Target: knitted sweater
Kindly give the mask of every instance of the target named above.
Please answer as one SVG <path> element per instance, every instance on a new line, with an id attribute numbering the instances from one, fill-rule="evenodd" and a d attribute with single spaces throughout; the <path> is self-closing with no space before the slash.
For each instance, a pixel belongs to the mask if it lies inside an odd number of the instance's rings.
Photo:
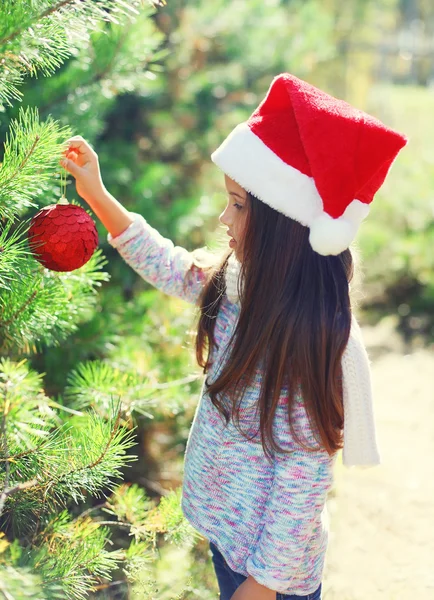
<path id="1" fill-rule="evenodd" d="M 273 436 L 282 448 L 293 450 L 291 454 L 274 453 L 271 461 L 266 458 L 258 435 L 248 442 L 230 420 L 226 427 L 220 414 L 211 402 L 204 381 L 186 446 L 182 495 L 182 510 L 188 521 L 220 550 L 231 569 L 246 576 L 251 575 L 258 583 L 283 594 L 306 595 L 315 591 L 321 583 L 328 540 L 328 517 L 326 500 L 333 483 L 333 470 L 336 454 L 332 457 L 324 450 L 309 453 L 298 446 L 291 436 L 287 414 L 287 390 L 282 388 L 273 425 Z M 191 270 L 192 258 L 188 251 L 165 238 L 138 213 L 131 213 L 135 220 L 127 229 L 115 238 L 108 234 L 108 241 L 141 277 L 162 291 L 196 305 L 205 279 L 199 268 Z M 349 430 L 344 432 L 354 443 L 347 464 L 375 465 L 379 462 L 376 444 L 370 393 L 369 366 L 357 324 L 354 320 L 348 345 L 343 358 L 344 378 L 344 413 L 352 416 Z M 213 352 L 209 378 L 214 380 L 222 366 L 219 361 L 235 327 L 240 311 L 240 304 L 231 302 L 225 293 L 222 299 L 214 330 L 218 350 Z M 260 391 L 264 371 L 258 366 L 253 384 L 244 396 L 240 408 L 240 428 L 252 434 L 258 429 L 255 408 Z M 301 396 L 297 397 L 292 415 L 295 431 L 309 445 L 317 445 Z M 351 396 L 362 401 L 350 404 Z M 369 442 L 357 445 L 358 438 Z"/>

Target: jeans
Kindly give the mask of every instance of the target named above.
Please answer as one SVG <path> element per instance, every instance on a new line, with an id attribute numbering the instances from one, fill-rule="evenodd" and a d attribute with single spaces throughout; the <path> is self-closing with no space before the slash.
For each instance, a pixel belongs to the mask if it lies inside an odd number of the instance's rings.
<path id="1" fill-rule="evenodd" d="M 212 559 L 220 591 L 220 600 L 230 600 L 236 590 L 247 578 L 247 577 L 232 570 L 226 562 L 224 558 L 215 545 L 211 542 L 209 543 L 212 554 Z M 319 588 L 311 594 L 299 596 L 301 595 L 285 594 L 276 592 L 276 600 L 321 600 L 321 583 Z"/>

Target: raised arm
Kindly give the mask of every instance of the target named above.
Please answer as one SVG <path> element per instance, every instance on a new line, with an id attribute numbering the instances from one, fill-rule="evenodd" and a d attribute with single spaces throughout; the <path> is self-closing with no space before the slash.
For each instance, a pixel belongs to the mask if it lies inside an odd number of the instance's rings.
<path id="1" fill-rule="evenodd" d="M 75 136 L 66 141 L 65 160 L 60 164 L 75 177 L 77 192 L 89 205 L 108 231 L 108 242 L 117 249 L 127 263 L 144 279 L 167 294 L 179 297 L 197 305 L 199 296 L 206 279 L 205 273 L 193 264 L 192 254 L 182 247 L 174 246 L 172 241 L 164 237 L 155 229 L 149 225 L 142 215 L 130 212 L 108 192 L 103 183 L 99 166 L 98 156 L 86 140 L 80 136 Z"/>
<path id="2" fill-rule="evenodd" d="M 206 279 L 204 272 L 200 269 L 194 266 L 191 253 L 181 246 L 175 246 L 171 240 L 162 236 L 159 232 L 148 223 L 143 216 L 137 213 L 130 212 L 132 223 L 122 233 L 115 237 L 109 232 L 107 238 L 110 244 L 117 249 L 123 258 L 142 278 L 169 295 L 175 296 L 194 304 L 198 304 L 199 296 Z"/>

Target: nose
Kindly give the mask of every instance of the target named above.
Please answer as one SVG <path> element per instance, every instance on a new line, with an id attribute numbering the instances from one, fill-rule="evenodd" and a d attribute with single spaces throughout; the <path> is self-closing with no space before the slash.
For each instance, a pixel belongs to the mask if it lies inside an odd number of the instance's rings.
<path id="1" fill-rule="evenodd" d="M 220 214 L 219 219 L 219 220 L 222 224 L 227 226 L 230 227 L 230 223 L 229 223 L 227 211 L 227 206 L 224 211 Z"/>

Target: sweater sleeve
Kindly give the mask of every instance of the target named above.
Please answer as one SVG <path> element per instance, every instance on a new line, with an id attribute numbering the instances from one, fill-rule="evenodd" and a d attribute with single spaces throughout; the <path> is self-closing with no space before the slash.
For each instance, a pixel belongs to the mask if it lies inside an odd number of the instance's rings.
<path id="1" fill-rule="evenodd" d="M 246 567 L 249 574 L 259 583 L 274 591 L 283 593 L 293 584 L 295 588 L 301 581 L 305 581 L 307 571 L 321 577 L 322 565 L 308 563 L 307 553 L 312 550 L 313 540 L 322 539 L 321 548 L 327 544 L 327 533 L 321 536 L 311 535 L 324 527 L 323 519 L 327 517 L 325 504 L 327 495 L 332 485 L 333 477 L 333 458 L 324 450 L 309 452 L 300 447 L 292 438 L 287 420 L 287 406 L 279 405 L 273 427 L 275 438 L 279 445 L 285 449 L 293 450 L 292 454 L 274 453 L 274 480 L 265 511 L 263 528 L 253 553 L 247 560 Z M 295 406 L 294 429 L 306 445 L 316 447 L 318 444 L 312 435 L 307 416 L 300 399 Z"/>
<path id="2" fill-rule="evenodd" d="M 197 267 L 193 266 L 192 254 L 184 248 L 174 245 L 172 241 L 164 237 L 154 228 L 149 224 L 141 214 L 130 212 L 134 219 L 128 228 L 115 238 L 108 232 L 107 240 L 110 245 L 117 249 L 122 257 L 142 278 L 155 287 L 169 295 L 177 297 L 194 304 L 198 304 L 199 296 L 205 282 L 206 277 L 203 271 Z"/>

